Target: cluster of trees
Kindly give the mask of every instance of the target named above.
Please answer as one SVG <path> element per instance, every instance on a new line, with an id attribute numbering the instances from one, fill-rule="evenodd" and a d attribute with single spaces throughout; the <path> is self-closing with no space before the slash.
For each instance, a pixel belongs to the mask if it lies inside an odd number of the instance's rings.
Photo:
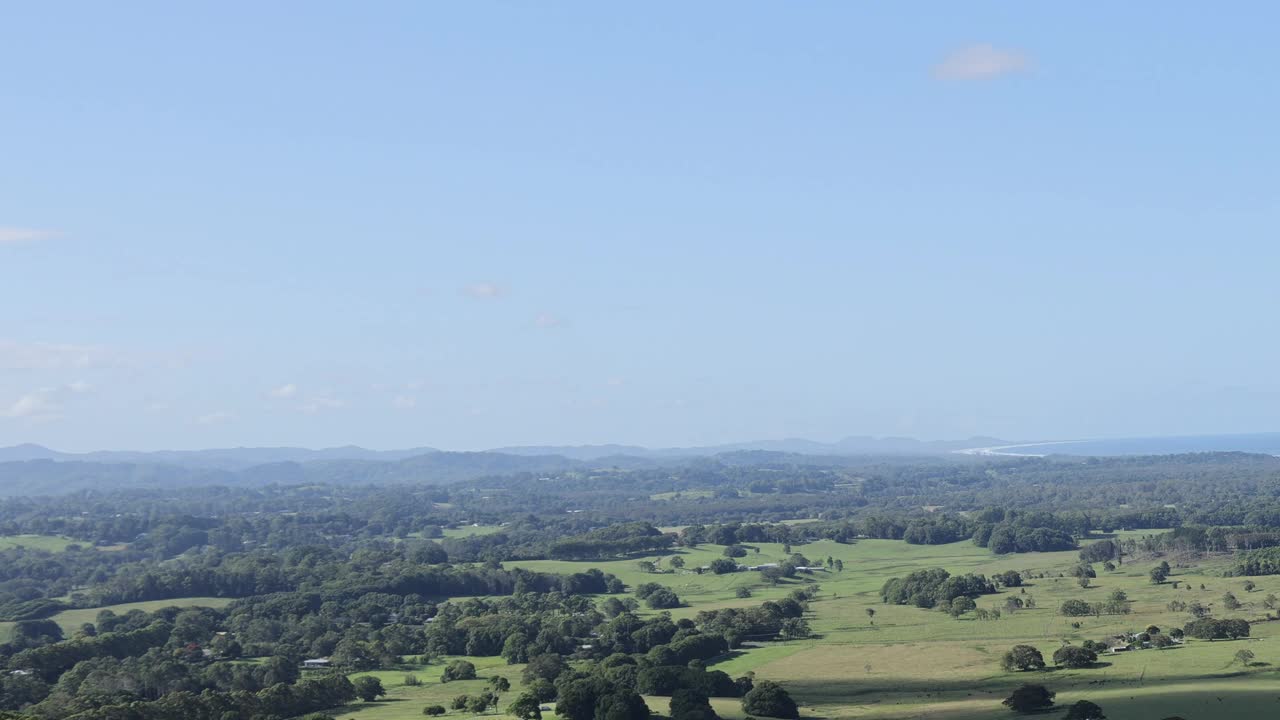
<path id="1" fill-rule="evenodd" d="M 1097 616 L 1104 614 L 1129 614 L 1131 610 L 1130 602 L 1125 591 L 1118 589 L 1111 592 L 1105 601 L 1092 603 L 1084 600 L 1076 599 L 1069 599 L 1062 602 L 1059 606 L 1059 614 L 1070 617 Z"/>
<path id="2" fill-rule="evenodd" d="M 907 577 L 888 579 L 881 589 L 882 601 L 888 604 L 909 604 L 922 608 L 933 608 L 940 605 L 950 606 L 953 600 L 962 596 L 972 598 L 978 595 L 996 593 L 995 585 L 983 575 L 970 574 L 954 576 L 941 567 L 911 572 Z"/>
<path id="3" fill-rule="evenodd" d="M 1193 638 L 1209 640 L 1224 639 L 1236 639 L 1250 636 L 1250 624 L 1247 620 L 1239 619 L 1216 619 L 1208 617 L 1196 619 L 1185 625 L 1182 632 L 1186 635 Z"/>
<path id="4" fill-rule="evenodd" d="M 1021 644 L 1014 646 L 1001 657 L 1001 665 L 1005 672 L 1042 670 L 1046 667 L 1046 663 L 1040 651 L 1033 646 Z M 1081 646 L 1066 644 L 1058 648 L 1053 654 L 1052 659 L 1055 666 L 1077 669 L 1090 667 L 1097 662 L 1097 650 L 1088 644 Z"/>

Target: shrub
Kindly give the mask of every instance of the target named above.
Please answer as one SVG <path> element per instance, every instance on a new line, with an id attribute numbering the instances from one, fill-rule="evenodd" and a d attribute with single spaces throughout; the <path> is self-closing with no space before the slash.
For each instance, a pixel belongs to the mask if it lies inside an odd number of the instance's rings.
<path id="1" fill-rule="evenodd" d="M 454 660 L 447 665 L 441 677 L 441 682 L 444 683 L 461 680 L 471 680 L 476 679 L 476 668 L 471 662 L 464 660 Z"/>

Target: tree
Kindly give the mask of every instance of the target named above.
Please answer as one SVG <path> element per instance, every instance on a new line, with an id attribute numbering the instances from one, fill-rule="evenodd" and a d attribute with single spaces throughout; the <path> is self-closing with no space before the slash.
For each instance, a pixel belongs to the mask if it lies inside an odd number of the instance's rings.
<path id="1" fill-rule="evenodd" d="M 1036 670 L 1042 670 L 1046 664 L 1040 651 L 1033 646 L 1021 644 L 1015 646 L 1005 653 L 1001 660 L 1001 666 L 1006 672 Z"/>
<path id="2" fill-rule="evenodd" d="M 562 684 L 559 688 L 556 705 L 556 716 L 565 720 L 594 720 L 598 717 L 596 713 L 597 700 L 602 696 L 602 689 L 598 682 L 583 678 L 570 681 Z"/>
<path id="3" fill-rule="evenodd" d="M 834 565 L 836 572 L 843 572 L 844 566 L 844 562 L 840 559 L 835 559 Z"/>
<path id="4" fill-rule="evenodd" d="M 522 672 L 522 679 L 525 685 L 530 685 L 536 680 L 541 679 L 553 682 L 568 669 L 568 665 L 562 656 L 554 653 L 547 653 L 532 657 Z"/>
<path id="5" fill-rule="evenodd" d="M 1132 611 L 1129 605 L 1129 600 L 1124 590 L 1116 589 L 1110 593 L 1104 607 L 1107 612 L 1114 614 L 1128 614 Z"/>
<path id="6" fill-rule="evenodd" d="M 1061 615 L 1072 617 L 1077 617 L 1086 616 L 1093 613 L 1093 611 L 1088 602 L 1077 599 L 1069 599 L 1062 602 L 1058 609 Z"/>
<path id="7" fill-rule="evenodd" d="M 594 704 L 594 720 L 648 720 L 650 713 L 646 703 L 640 695 L 633 691 L 620 689 L 613 693 L 601 695 Z"/>
<path id="8" fill-rule="evenodd" d="M 508 706 L 507 713 L 521 720 L 541 720 L 542 717 L 539 698 L 531 692 L 524 692 L 517 696 L 515 700 Z"/>
<path id="9" fill-rule="evenodd" d="M 866 613 L 869 619 L 869 624 L 874 624 L 874 617 L 876 613 L 875 608 L 868 607 L 866 609 Z"/>
<path id="10" fill-rule="evenodd" d="M 674 720 L 717 720 L 717 716 L 712 707 L 707 694 L 695 689 L 682 688 L 674 691 L 670 701 L 670 717 Z"/>
<path id="11" fill-rule="evenodd" d="M 735 560 L 725 557 L 713 559 L 709 564 L 709 567 L 714 574 L 725 574 L 737 572 L 739 567 Z"/>
<path id="12" fill-rule="evenodd" d="M 656 568 L 655 564 L 650 561 L 640 561 L 636 564 L 639 570 L 644 573 L 651 573 L 655 572 Z"/>
<path id="13" fill-rule="evenodd" d="M 793 639 L 806 638 L 811 635 L 811 630 L 807 621 L 802 618 L 788 618 L 782 622 L 780 636 L 784 639 Z"/>
<path id="14" fill-rule="evenodd" d="M 1157 566 L 1150 571 L 1149 577 L 1152 584 L 1160 584 L 1165 582 L 1168 577 L 1168 571 L 1162 566 Z"/>
<path id="15" fill-rule="evenodd" d="M 505 677 L 499 676 L 493 676 L 489 678 L 488 683 L 489 688 L 495 693 L 500 694 L 510 690 L 510 683 Z"/>
<path id="16" fill-rule="evenodd" d="M 682 603 L 676 593 L 666 588 L 660 588 L 647 595 L 644 599 L 647 606 L 652 609 L 667 609 L 680 607 Z"/>
<path id="17" fill-rule="evenodd" d="M 744 599 L 752 597 L 752 592 L 748 587 L 740 586 L 735 589 L 735 597 Z"/>
<path id="18" fill-rule="evenodd" d="M 462 710 L 467 707 L 470 699 L 469 695 L 463 694 L 454 697 L 451 702 L 451 708 L 455 710 Z"/>
<path id="19" fill-rule="evenodd" d="M 435 705 L 431 705 L 424 707 L 423 714 L 429 716 L 439 716 L 447 713 L 446 707 L 437 704 Z"/>
<path id="20" fill-rule="evenodd" d="M 1236 610 L 1240 608 L 1241 604 L 1234 594 L 1228 591 L 1223 596 L 1223 601 L 1224 607 L 1228 610 Z"/>
<path id="21" fill-rule="evenodd" d="M 1235 662 L 1247 667 L 1255 660 L 1255 654 L 1250 649 L 1239 649 L 1234 655 L 1234 662 Z"/>
<path id="22" fill-rule="evenodd" d="M 387 695 L 379 678 L 375 676 L 361 676 L 352 681 L 357 696 L 365 702 L 374 702 L 378 697 Z"/>
<path id="23" fill-rule="evenodd" d="M 1025 684 L 1018 688 L 1007 698 L 1002 703 L 1013 711 L 1021 713 L 1028 713 L 1051 707 L 1054 703 L 1055 693 L 1041 685 Z"/>
<path id="24" fill-rule="evenodd" d="M 1055 665 L 1075 669 L 1088 667 L 1097 662 L 1097 654 L 1092 650 L 1077 646 L 1065 645 L 1054 652 L 1053 659 Z"/>
<path id="25" fill-rule="evenodd" d="M 1068 707 L 1064 720 L 1105 720 L 1105 716 L 1100 706 L 1087 700 L 1080 700 Z"/>
<path id="26" fill-rule="evenodd" d="M 496 696 L 487 692 L 480 695 L 474 696 L 470 696 L 467 702 L 467 711 L 476 714 L 484 713 L 490 706 L 496 703 Z"/>
<path id="27" fill-rule="evenodd" d="M 441 682 L 444 683 L 461 680 L 471 680 L 476 679 L 476 668 L 471 662 L 464 660 L 454 660 L 448 664 L 442 674 Z"/>
<path id="28" fill-rule="evenodd" d="M 754 688 L 743 697 L 742 706 L 745 712 L 750 715 L 797 720 L 799 716 L 798 708 L 792 698 L 781 686 L 774 682 L 765 680 L 756 683 Z"/>
<path id="29" fill-rule="evenodd" d="M 1088 588 L 1090 584 L 1090 577 L 1083 575 L 1077 579 L 1078 585 L 1082 588 Z"/>
<path id="30" fill-rule="evenodd" d="M 953 599 L 950 604 L 949 613 L 954 617 L 958 618 L 966 613 L 976 609 L 976 603 L 972 598 L 962 595 Z"/>
<path id="31" fill-rule="evenodd" d="M 670 558 L 669 563 L 670 567 L 674 569 L 681 569 L 685 567 L 685 561 L 682 557 L 677 555 Z"/>

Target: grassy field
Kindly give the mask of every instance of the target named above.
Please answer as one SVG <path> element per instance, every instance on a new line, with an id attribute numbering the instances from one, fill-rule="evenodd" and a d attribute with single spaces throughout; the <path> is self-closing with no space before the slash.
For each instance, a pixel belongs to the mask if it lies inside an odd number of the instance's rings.
<path id="1" fill-rule="evenodd" d="M 55 552 L 63 551 L 69 545 L 74 544 L 78 541 L 63 536 L 43 535 L 0 535 L 0 550 L 21 546 L 34 550 L 45 550 Z M 90 544 L 82 543 L 80 544 L 88 546 Z"/>
<path id="2" fill-rule="evenodd" d="M 449 538 L 459 538 L 490 534 L 498 532 L 502 526 L 494 525 L 480 525 L 467 525 L 456 528 L 444 528 L 442 531 L 444 537 Z"/>
<path id="3" fill-rule="evenodd" d="M 192 597 L 165 600 L 134 602 L 96 608 L 66 610 L 50 617 L 62 628 L 65 635 L 70 637 L 85 623 L 93 623 L 100 611 L 110 610 L 118 614 L 124 614 L 135 609 L 151 612 L 166 607 L 204 607 L 221 608 L 230 603 L 232 599 L 211 597 Z M 8 622 L 0 622 L 0 640 L 8 638 L 10 630 L 14 623 Z"/>
<path id="4" fill-rule="evenodd" d="M 1149 583 L 1148 571 L 1157 561 L 1128 562 L 1113 572 L 1099 570 L 1091 588 L 1081 589 L 1066 573 L 1077 562 L 1077 552 L 996 556 L 967 542 L 941 546 L 914 546 L 897 541 L 865 540 L 848 546 L 826 541 L 791 548 L 818 563 L 830 556 L 844 561 L 843 573 L 814 573 L 822 589 L 808 616 L 815 638 L 750 646 L 712 663 L 733 677 L 748 672 L 785 684 L 808 718 L 843 718 L 973 720 L 1014 716 L 999 704 L 1021 682 L 1042 683 L 1058 693 L 1059 707 L 1084 698 L 1100 704 L 1112 719 L 1159 720 L 1176 714 L 1189 719 L 1280 717 L 1280 622 L 1254 623 L 1250 640 L 1188 642 L 1184 647 L 1103 656 L 1098 668 L 1009 674 L 999 669 L 999 658 L 1012 644 L 1036 645 L 1048 659 L 1063 641 L 1078 642 L 1122 631 L 1138 631 L 1153 623 L 1163 628 L 1182 627 L 1190 616 L 1166 610 L 1170 599 L 1213 604 L 1216 617 L 1263 618 L 1262 597 L 1280 591 L 1280 576 L 1253 578 L 1259 587 L 1246 593 L 1241 578 L 1222 578 L 1223 559 L 1173 570 L 1181 589 Z M 671 613 L 684 618 L 705 609 L 753 605 L 788 595 L 800 581 L 770 587 L 755 573 L 697 574 L 689 570 L 722 556 L 722 547 L 709 545 L 678 551 L 688 568 L 671 573 L 668 555 L 611 562 L 525 561 L 507 565 L 551 572 L 576 572 L 595 566 L 619 576 L 631 587 L 651 580 L 670 586 L 687 604 Z M 1035 598 L 1037 607 L 991 621 L 951 617 L 941 612 L 881 604 L 877 593 L 886 579 L 929 567 L 987 574 L 1011 569 L 1049 576 L 1029 581 L 1028 587 L 979 598 L 979 607 L 999 608 L 1009 593 Z M 501 674 L 513 684 L 500 703 L 504 707 L 521 691 L 520 667 L 496 658 L 473 658 L 480 680 L 441 684 L 444 662 L 377 672 L 389 696 L 374 703 L 353 703 L 334 714 L 349 720 L 405 720 L 423 717 L 422 707 L 485 690 L 488 677 Z M 1100 600 L 1119 587 L 1132 598 L 1133 614 L 1066 619 L 1056 612 L 1064 599 Z M 225 605 L 225 598 L 190 598 L 113 606 L 116 613 L 174 605 Z M 54 618 L 69 631 L 93 619 L 100 609 L 65 611 Z M 740 562 L 754 564 L 784 559 L 781 545 L 763 544 Z M 729 720 L 745 718 L 736 698 L 713 699 L 717 713 Z M 1222 612 L 1222 594 L 1231 590 L 1245 605 L 1238 612 Z M 1247 669 L 1231 661 L 1241 647 L 1254 651 L 1257 662 Z M 664 572 L 646 573 L 638 567 L 641 559 L 657 562 Z M 647 698 L 654 712 L 667 713 L 667 698 Z M 410 672 L 424 682 L 416 687 L 403 684 Z M 736 598 L 737 588 L 751 588 L 752 598 Z M 448 719 L 469 717 L 468 712 L 450 711 Z M 459 530 L 492 531 L 488 526 Z"/>

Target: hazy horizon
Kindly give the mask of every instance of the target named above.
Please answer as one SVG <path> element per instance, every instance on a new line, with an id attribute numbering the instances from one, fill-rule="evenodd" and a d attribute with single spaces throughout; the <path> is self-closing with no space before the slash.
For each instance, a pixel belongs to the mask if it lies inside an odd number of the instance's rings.
<path id="1" fill-rule="evenodd" d="M 1280 341 L 1272 331 L 1280 251 L 1268 232 L 1280 221 L 1279 102 L 1268 93 L 1279 8 L 1258 2 L 1239 14 L 1136 4 L 1108 8 L 1105 22 L 1077 7 L 975 5 L 931 8 L 706 3 L 664 16 L 644 7 L 490 5 L 263 6 L 232 2 L 212 7 L 23 4 L 8 8 L 0 128 L 7 168 L 0 182 L 0 447 L 30 442 L 67 451 L 271 446 L 476 449 L 528 445 L 630 444 L 675 448 L 794 437 L 829 442 L 856 435 L 1031 440 L 1253 433 L 1276 427 Z"/>

